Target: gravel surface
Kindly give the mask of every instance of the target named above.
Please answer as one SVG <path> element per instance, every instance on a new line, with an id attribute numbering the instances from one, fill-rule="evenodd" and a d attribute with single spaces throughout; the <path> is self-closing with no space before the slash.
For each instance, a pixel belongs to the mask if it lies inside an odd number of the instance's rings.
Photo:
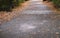
<path id="1" fill-rule="evenodd" d="M 16 18 L 6 23 L 1 25 L 0 28 L 0 38 L 60 38 L 60 15 L 56 14 L 54 14 L 54 12 L 46 5 L 42 3 L 44 2 L 36 1 L 30 1 L 29 4 L 30 2 L 29 6 L 20 13 L 19 12 L 19 16 Z"/>

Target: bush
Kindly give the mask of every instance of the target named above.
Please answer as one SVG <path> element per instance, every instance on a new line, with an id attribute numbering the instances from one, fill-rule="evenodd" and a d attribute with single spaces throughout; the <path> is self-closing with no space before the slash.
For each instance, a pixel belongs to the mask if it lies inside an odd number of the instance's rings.
<path id="1" fill-rule="evenodd" d="M 10 4 L 9 0 L 0 0 L 0 10 L 6 10 L 10 9 Z"/>
<path id="2" fill-rule="evenodd" d="M 2 11 L 6 10 L 4 11 L 9 10 L 15 7 L 16 6 L 17 6 L 21 3 L 25 1 L 28 1 L 26 0 L 0 0 L 0 10 L 4 10 Z"/>
<path id="3" fill-rule="evenodd" d="M 60 8 L 60 0 L 52 0 L 52 1 L 57 8 Z"/>

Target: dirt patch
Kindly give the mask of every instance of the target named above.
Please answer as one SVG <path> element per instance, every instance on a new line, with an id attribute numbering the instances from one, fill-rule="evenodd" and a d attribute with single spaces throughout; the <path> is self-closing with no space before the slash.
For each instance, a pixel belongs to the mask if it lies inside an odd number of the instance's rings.
<path id="1" fill-rule="evenodd" d="M 51 2 L 49 2 L 45 1 L 44 4 L 48 6 L 51 10 L 53 10 L 55 14 L 60 14 L 60 10 L 54 7 L 54 4 Z"/>
<path id="2" fill-rule="evenodd" d="M 12 19 L 18 16 L 19 16 L 19 15 L 23 9 L 24 9 L 28 6 L 29 2 L 28 0 L 27 2 L 23 3 L 19 6 L 13 9 L 12 12 L 5 12 L 1 11 L 0 14 L 0 26 L 3 22 L 4 23 L 11 20 Z"/>

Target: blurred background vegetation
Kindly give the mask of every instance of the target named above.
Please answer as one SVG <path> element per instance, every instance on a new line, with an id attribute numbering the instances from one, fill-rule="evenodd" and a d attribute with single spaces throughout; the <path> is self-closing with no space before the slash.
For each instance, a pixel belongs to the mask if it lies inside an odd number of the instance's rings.
<path id="1" fill-rule="evenodd" d="M 24 1 L 29 1 L 27 0 L 0 0 L 0 12 L 1 10 L 6 11 L 10 10 L 16 6 L 17 6 L 21 3 L 26 2 Z M 60 0 L 48 0 L 46 1 L 50 1 L 54 3 L 55 7 L 60 8 Z"/>
<path id="2" fill-rule="evenodd" d="M 29 0 L 0 0 L 0 11 L 8 11 L 15 7 L 16 6 L 17 6 L 21 3 L 22 3 Z"/>
<path id="3" fill-rule="evenodd" d="M 48 0 L 49 3 L 49 1 L 53 2 L 53 3 L 56 8 L 60 8 L 60 0 Z"/>
<path id="4" fill-rule="evenodd" d="M 60 0 L 52 0 L 52 1 L 57 8 L 60 8 Z"/>

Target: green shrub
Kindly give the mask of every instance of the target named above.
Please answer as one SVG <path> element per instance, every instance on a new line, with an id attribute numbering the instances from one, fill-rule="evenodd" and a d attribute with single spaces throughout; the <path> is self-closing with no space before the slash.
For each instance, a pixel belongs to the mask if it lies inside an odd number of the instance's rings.
<path id="1" fill-rule="evenodd" d="M 10 9 L 10 5 L 9 0 L 0 0 L 0 10 L 6 10 Z"/>
<path id="2" fill-rule="evenodd" d="M 60 8 L 60 0 L 52 0 L 52 1 L 56 7 Z"/>
<path id="3" fill-rule="evenodd" d="M 28 1 L 26 0 L 0 0 L 0 10 L 9 10 L 15 7 L 16 6 L 17 6 L 21 3 L 25 1 Z"/>

